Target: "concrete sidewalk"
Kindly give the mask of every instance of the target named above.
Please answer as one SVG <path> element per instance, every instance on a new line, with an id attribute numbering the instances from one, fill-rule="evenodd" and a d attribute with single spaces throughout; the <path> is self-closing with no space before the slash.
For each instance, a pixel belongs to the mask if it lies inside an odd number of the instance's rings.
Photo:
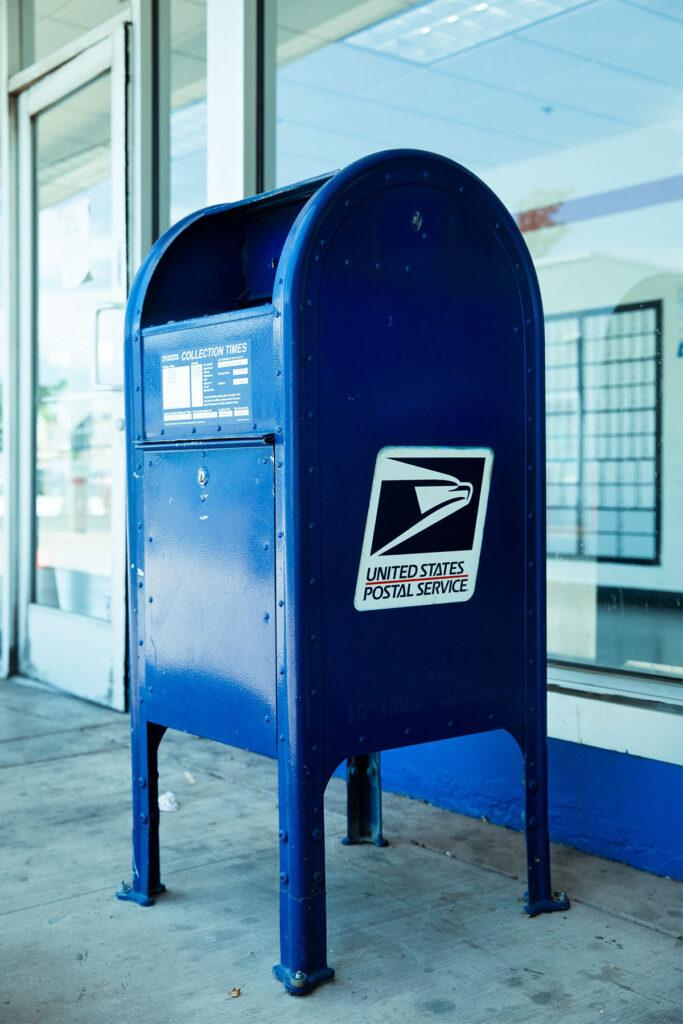
<path id="1" fill-rule="evenodd" d="M 180 810 L 162 816 L 162 875 L 170 891 L 150 910 L 117 902 L 113 890 L 130 874 L 128 717 L 20 684 L 0 684 L 0 754 L 3 826 L 0 1021 L 9 1024 L 215 1024 L 232 1021 L 260 1022 L 456 1022 L 460 1024 L 682 1024 L 682 888 L 673 882 L 560 847 L 554 848 L 554 883 L 572 896 L 572 911 L 530 920 L 523 914 L 524 858 L 520 835 L 403 798 L 385 796 L 387 849 L 341 846 L 345 806 L 344 785 L 334 779 L 326 793 L 329 961 L 338 973 L 335 981 L 302 1000 L 289 996 L 269 973 L 278 959 L 276 772 L 272 761 L 176 733 L 168 733 L 161 744 L 161 788 L 175 791 Z M 227 995 L 234 986 L 242 990 L 238 999 Z"/>

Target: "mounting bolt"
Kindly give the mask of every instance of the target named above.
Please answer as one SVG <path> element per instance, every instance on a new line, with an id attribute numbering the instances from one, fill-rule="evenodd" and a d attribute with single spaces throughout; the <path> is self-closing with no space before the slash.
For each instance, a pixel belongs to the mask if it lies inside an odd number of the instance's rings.
<path id="1" fill-rule="evenodd" d="M 300 970 L 297 970 L 292 974 L 291 979 L 291 986 L 298 988 L 302 988 L 306 986 L 307 982 L 307 974 Z"/>
<path id="2" fill-rule="evenodd" d="M 282 885 L 287 885 L 289 881 L 289 878 L 287 872 L 281 872 L 279 877 Z"/>
<path id="3" fill-rule="evenodd" d="M 279 833 L 279 838 L 282 843 L 287 843 L 288 841 L 288 833 L 284 830 L 280 830 Z"/>

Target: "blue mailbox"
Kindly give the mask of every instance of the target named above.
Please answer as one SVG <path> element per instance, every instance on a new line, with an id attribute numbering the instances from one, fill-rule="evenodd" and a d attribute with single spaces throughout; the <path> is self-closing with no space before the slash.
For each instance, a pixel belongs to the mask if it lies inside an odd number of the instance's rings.
<path id="1" fill-rule="evenodd" d="M 551 891 L 547 811 L 544 493 L 543 313 L 532 261 L 516 224 L 497 197 L 475 176 L 451 160 L 420 151 L 398 150 L 371 155 L 328 177 L 191 214 L 155 244 L 139 271 L 128 305 L 126 336 L 130 576 L 129 599 L 133 784 L 133 879 L 118 895 L 146 906 L 164 889 L 160 879 L 157 750 L 165 729 L 174 728 L 278 758 L 281 963 L 273 970 L 289 991 L 301 995 L 334 975 L 327 963 L 323 805 L 325 787 L 337 766 L 347 761 L 348 842 L 382 842 L 379 763 L 381 750 L 496 729 L 509 730 L 524 758 L 529 915 L 568 908 L 566 897 Z"/>

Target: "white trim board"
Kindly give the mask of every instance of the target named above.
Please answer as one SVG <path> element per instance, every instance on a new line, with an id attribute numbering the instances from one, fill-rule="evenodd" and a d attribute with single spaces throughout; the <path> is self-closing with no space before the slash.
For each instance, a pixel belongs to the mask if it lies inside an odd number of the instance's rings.
<path id="1" fill-rule="evenodd" d="M 578 694 L 559 693 L 551 690 L 548 694 L 548 733 L 549 737 L 683 766 L 683 716 L 672 711 L 598 699 Z"/>

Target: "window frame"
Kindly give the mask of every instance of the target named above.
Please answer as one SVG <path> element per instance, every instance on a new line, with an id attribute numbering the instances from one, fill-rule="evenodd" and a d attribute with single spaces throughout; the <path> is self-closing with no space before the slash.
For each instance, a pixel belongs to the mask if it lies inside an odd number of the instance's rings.
<path id="1" fill-rule="evenodd" d="M 576 511 L 577 531 L 577 550 L 573 552 L 557 552 L 552 554 L 552 560 L 592 562 L 622 565 L 661 566 L 662 475 L 661 456 L 662 424 L 662 354 L 663 300 L 659 298 L 641 302 L 625 303 L 613 306 L 605 306 L 548 314 L 545 318 L 545 324 L 576 318 L 579 324 L 576 365 L 579 382 L 577 388 L 581 402 L 578 413 L 581 424 L 586 412 L 591 413 L 595 410 L 586 410 L 584 404 L 585 387 L 583 381 L 585 366 L 583 355 L 585 333 L 581 325 L 589 317 L 610 316 L 653 309 L 655 314 L 655 325 L 654 329 L 655 349 L 653 358 L 655 371 L 654 388 L 654 408 L 655 417 L 654 438 L 654 497 L 655 503 L 654 512 L 654 553 L 652 558 L 641 558 L 618 555 L 593 555 L 582 552 L 583 494 L 585 460 L 583 448 L 584 433 L 580 429 L 579 436 L 577 500 L 575 506 L 565 506 Z M 606 461 L 626 461 L 617 457 Z M 546 362 L 546 379 L 550 368 Z M 618 362 L 639 361 L 635 358 Z M 551 460 L 546 455 L 546 467 Z M 546 401 L 548 393 L 546 380 Z"/>

